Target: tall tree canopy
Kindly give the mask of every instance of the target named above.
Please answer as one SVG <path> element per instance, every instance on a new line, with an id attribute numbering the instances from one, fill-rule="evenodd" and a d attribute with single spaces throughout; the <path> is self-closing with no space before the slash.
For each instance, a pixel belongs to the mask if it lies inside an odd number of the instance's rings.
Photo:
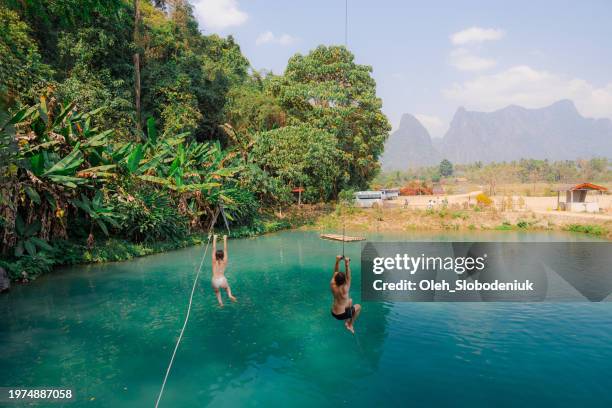
<path id="1" fill-rule="evenodd" d="M 325 129 L 335 136 L 337 146 L 342 152 L 341 167 L 345 170 L 340 188 L 348 186 L 362 188 L 374 177 L 379 169 L 378 159 L 383 149 L 390 127 L 388 120 L 381 110 L 383 102 L 376 95 L 376 84 L 371 75 L 372 70 L 370 66 L 356 64 L 352 53 L 342 46 L 320 46 L 305 56 L 297 54 L 289 60 L 284 76 L 279 78 L 273 88 L 289 118 L 289 123 L 304 123 L 320 129 Z"/>
<path id="2" fill-rule="evenodd" d="M 67 247 L 87 245 L 84 257 L 97 241 L 116 238 L 136 242 L 182 239 L 188 233 L 201 231 L 221 202 L 234 223 L 259 231 L 270 209 L 293 203 L 292 188 L 304 186 L 307 203 L 335 199 L 343 189 L 364 188 L 378 170 L 378 160 L 390 127 L 382 112 L 370 66 L 355 64 L 353 55 L 344 47 L 322 45 L 305 56 L 298 54 L 290 59 L 284 75 L 254 72 L 235 39 L 201 32 L 188 0 L 5 0 L 0 3 L 0 221 L 0 257 L 9 257 L 11 262 L 0 261 L 13 277 L 30 277 L 54 264 L 66 262 Z M 77 256 L 72 261 L 87 260 Z"/>
<path id="3" fill-rule="evenodd" d="M 296 125 L 259 133 L 256 137 L 252 154 L 252 161 L 269 176 L 278 181 L 279 185 L 278 192 L 284 195 L 285 200 L 293 188 L 301 187 L 305 188 L 305 200 L 313 202 L 326 200 L 331 197 L 335 183 L 340 174 L 339 158 L 341 154 L 335 145 L 334 136 L 326 131 L 305 125 Z"/>

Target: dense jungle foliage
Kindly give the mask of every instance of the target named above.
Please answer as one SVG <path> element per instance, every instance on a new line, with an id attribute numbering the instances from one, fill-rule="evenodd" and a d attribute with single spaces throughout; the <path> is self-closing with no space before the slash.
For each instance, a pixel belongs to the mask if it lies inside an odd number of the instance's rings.
<path id="1" fill-rule="evenodd" d="M 390 127 L 382 111 L 370 67 L 356 64 L 350 51 L 341 46 L 320 46 L 306 55 L 292 56 L 283 75 L 261 74 L 253 69 L 233 38 L 202 33 L 186 0 L 149 1 L 145 0 L 0 0 L 0 263 L 14 279 L 29 279 L 57 264 L 114 259 L 112 247 L 137 248 L 134 253 L 194 243 L 189 238 L 205 232 L 217 208 L 222 205 L 234 227 L 260 232 L 279 227 L 265 218 L 270 209 L 293 204 L 292 188 L 305 187 L 304 200 L 311 203 L 335 200 L 342 191 L 366 187 L 378 171 L 378 160 Z"/>

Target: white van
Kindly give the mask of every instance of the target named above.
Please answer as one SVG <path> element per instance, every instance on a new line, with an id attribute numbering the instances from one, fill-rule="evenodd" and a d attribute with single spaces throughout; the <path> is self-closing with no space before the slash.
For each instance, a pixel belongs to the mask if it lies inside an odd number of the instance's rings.
<path id="1" fill-rule="evenodd" d="M 384 193 L 381 191 L 361 191 L 355 193 L 355 206 L 363 208 L 369 208 L 377 206 L 383 206 Z"/>

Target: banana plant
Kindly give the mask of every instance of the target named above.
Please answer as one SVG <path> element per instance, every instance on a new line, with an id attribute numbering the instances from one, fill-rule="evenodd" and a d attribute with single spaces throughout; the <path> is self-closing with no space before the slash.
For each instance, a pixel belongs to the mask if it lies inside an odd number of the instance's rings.
<path id="1" fill-rule="evenodd" d="M 112 177 L 115 166 L 110 160 L 105 160 L 109 137 L 113 134 L 113 130 L 100 131 L 95 127 L 91 127 L 91 117 L 101 109 L 85 113 L 80 113 L 76 111 L 74 103 L 67 103 L 58 108 L 55 100 L 41 97 L 39 104 L 22 110 L 16 113 L 11 121 L 32 130 L 25 132 L 17 137 L 25 169 L 29 171 L 36 177 L 51 183 L 74 189 L 78 186 L 85 186 L 92 187 L 92 180 Z"/>
<path id="2" fill-rule="evenodd" d="M 91 201 L 86 195 L 81 194 L 81 199 L 76 199 L 72 200 L 73 205 L 85 212 L 92 222 L 92 227 L 95 222 L 107 237 L 109 234 L 107 223 L 117 228 L 121 227 L 117 221 L 120 217 L 120 215 L 113 212 L 114 208 L 113 206 L 105 204 L 103 194 L 98 190 Z"/>
<path id="3" fill-rule="evenodd" d="M 17 238 L 17 242 L 14 249 L 14 254 L 17 258 L 23 256 L 26 251 L 31 257 L 37 254 L 38 249 L 44 249 L 42 250 L 52 251 L 53 249 L 46 241 L 36 236 L 41 228 L 41 223 L 38 221 L 26 225 L 21 216 L 17 216 L 15 223 L 15 229 Z"/>

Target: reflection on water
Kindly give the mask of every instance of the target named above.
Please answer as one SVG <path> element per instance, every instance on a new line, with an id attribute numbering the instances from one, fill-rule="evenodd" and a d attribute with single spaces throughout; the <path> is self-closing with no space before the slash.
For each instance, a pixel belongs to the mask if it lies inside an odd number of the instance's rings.
<path id="1" fill-rule="evenodd" d="M 330 296 L 328 287 L 335 255 L 341 251 L 341 244 L 320 240 L 314 232 L 287 232 L 259 238 L 230 242 L 228 277 L 240 302 L 219 310 L 209 285 L 209 270 L 203 276 L 186 333 L 167 384 L 161 406 L 301 406 L 374 405 L 457 406 L 460 401 L 472 407 L 570 405 L 607 406 L 611 404 L 609 366 L 611 355 L 612 308 L 607 304 L 460 304 L 366 303 L 354 338 L 330 314 Z M 194 273 L 202 248 L 193 248 L 122 263 L 72 268 L 43 278 L 28 287 L 17 287 L 9 295 L 0 297 L 0 312 L 3 318 L 0 328 L 0 385 L 72 387 L 78 399 L 68 406 L 152 407 L 182 322 Z M 493 239 L 552 240 L 575 238 L 559 234 L 494 235 Z M 358 261 L 360 245 L 346 245 L 348 255 Z M 458 235 L 430 236 L 425 239 L 458 239 Z M 360 302 L 357 280 L 352 291 L 353 300 Z M 379 235 L 371 239 L 405 239 L 394 235 Z M 360 277 L 359 262 L 354 261 L 354 273 Z M 476 236 L 462 235 L 472 241 Z"/>

